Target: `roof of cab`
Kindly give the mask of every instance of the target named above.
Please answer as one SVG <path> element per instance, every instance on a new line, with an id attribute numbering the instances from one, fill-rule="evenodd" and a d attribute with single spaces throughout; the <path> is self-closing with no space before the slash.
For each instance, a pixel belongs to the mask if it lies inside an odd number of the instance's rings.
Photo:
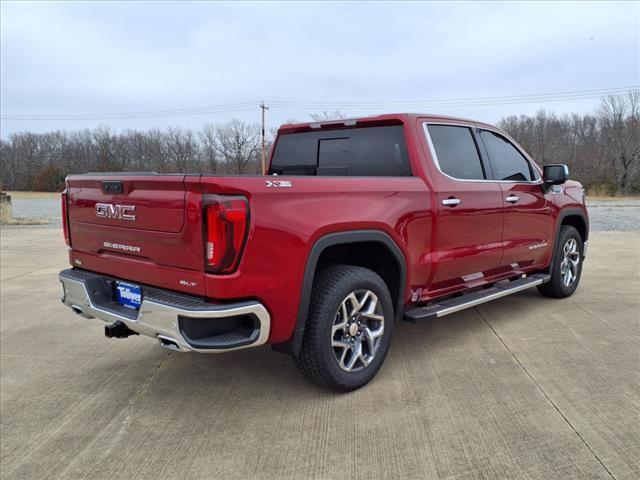
<path id="1" fill-rule="evenodd" d="M 457 117 L 432 114 L 410 113 L 391 113 L 385 114 L 330 120 L 315 122 L 290 123 L 281 125 L 278 130 L 279 134 L 293 133 L 321 129 L 331 129 L 349 127 L 368 126 L 408 124 L 418 119 L 429 121 L 460 123 L 470 124 L 478 126 L 486 126 L 494 128 L 494 126 L 484 122 Z"/>

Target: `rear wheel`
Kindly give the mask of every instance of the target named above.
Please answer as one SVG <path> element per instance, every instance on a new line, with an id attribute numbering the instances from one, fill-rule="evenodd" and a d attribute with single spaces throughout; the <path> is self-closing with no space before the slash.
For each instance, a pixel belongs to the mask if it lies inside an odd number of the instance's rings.
<path id="1" fill-rule="evenodd" d="M 556 298 L 564 298 L 573 294 L 579 283 L 581 275 L 583 255 L 583 241 L 578 231 L 574 227 L 567 225 L 563 225 L 560 230 L 558 240 L 556 244 L 553 262 L 549 272 L 551 277 L 550 281 L 545 284 L 538 287 L 539 292 L 546 296 Z"/>
<path id="2" fill-rule="evenodd" d="M 314 283 L 311 303 L 301 350 L 295 361 L 301 372 L 312 381 L 322 387 L 338 391 L 350 391 L 365 385 L 374 377 L 381 366 L 388 350 L 394 325 L 394 318 L 391 297 L 385 282 L 374 272 L 366 268 L 349 265 L 337 265 L 322 270 Z"/>

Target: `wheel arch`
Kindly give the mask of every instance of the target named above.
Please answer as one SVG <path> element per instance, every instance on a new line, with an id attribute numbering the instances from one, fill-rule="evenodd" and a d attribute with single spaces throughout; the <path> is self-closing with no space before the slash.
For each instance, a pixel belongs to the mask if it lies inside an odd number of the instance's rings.
<path id="1" fill-rule="evenodd" d="M 583 243 L 588 241 L 589 233 L 589 225 L 588 218 L 583 209 L 577 208 L 566 208 L 560 212 L 556 223 L 555 234 L 553 241 L 553 254 L 548 269 L 550 270 L 554 264 L 556 249 L 561 227 L 565 225 L 573 226 L 581 236 Z"/>
<path id="2" fill-rule="evenodd" d="M 394 305 L 394 312 L 397 319 L 402 313 L 407 277 L 407 266 L 404 254 L 395 241 L 386 233 L 380 230 L 357 230 L 332 233 L 320 237 L 312 246 L 307 257 L 301 289 L 299 306 L 294 331 L 292 337 L 288 342 L 273 345 L 274 350 L 295 355 L 299 352 L 302 342 L 311 299 L 313 284 L 317 272 L 325 266 L 340 263 L 341 259 L 349 258 L 348 264 L 363 266 L 372 270 L 379 274 L 385 282 L 390 291 Z"/>
<path id="3" fill-rule="evenodd" d="M 589 230 L 588 229 L 588 222 L 584 213 L 580 210 L 572 210 L 574 209 L 564 212 L 559 219 L 559 225 L 569 225 L 573 226 L 577 230 L 581 237 L 584 242 L 588 241 Z M 557 235 L 559 232 L 559 227 L 556 233 Z"/>

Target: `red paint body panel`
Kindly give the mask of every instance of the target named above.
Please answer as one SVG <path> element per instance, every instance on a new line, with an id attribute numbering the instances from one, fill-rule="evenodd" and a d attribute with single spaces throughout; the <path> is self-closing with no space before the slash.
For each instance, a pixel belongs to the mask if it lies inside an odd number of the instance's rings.
<path id="1" fill-rule="evenodd" d="M 187 177 L 183 176 L 141 177 L 147 179 L 143 183 L 140 176 L 103 176 L 98 180 L 83 176 L 72 176 L 68 178 L 69 218 L 72 246 L 70 253 L 72 265 L 141 283 L 205 296 L 202 233 L 202 197 L 200 187 L 200 177 Z M 98 218 L 95 214 L 95 206 L 97 202 L 132 205 L 136 206 L 135 214 L 140 216 L 134 222 L 125 220 Z M 102 194 L 99 181 L 122 181 L 125 187 L 123 194 Z M 139 248 L 139 253 L 105 246 L 105 241 L 110 244 Z M 180 281 L 195 282 L 195 287 L 185 287 Z"/>
<path id="2" fill-rule="evenodd" d="M 405 305 L 455 292 L 519 273 L 543 269 L 550 261 L 557 221 L 561 208 L 584 208 L 579 183 L 567 182 L 564 194 L 543 193 L 542 185 L 460 182 L 443 175 L 435 166 L 423 132 L 423 121 L 460 122 L 487 128 L 478 122 L 410 114 L 400 114 L 361 119 L 354 125 L 403 124 L 414 177 L 350 177 L 280 176 L 276 179 L 291 181 L 291 188 L 268 188 L 265 176 L 224 176 L 156 175 L 70 176 L 67 180 L 69 220 L 71 241 L 70 262 L 74 266 L 128 280 L 205 297 L 214 303 L 256 299 L 264 304 L 272 316 L 270 344 L 290 340 L 296 323 L 306 262 L 316 240 L 329 233 L 354 230 L 380 230 L 393 239 L 403 253 L 407 267 L 406 289 L 403 295 Z M 203 197 L 209 194 L 245 195 L 249 202 L 249 226 L 245 248 L 236 272 L 222 276 L 204 272 Z M 135 205 L 136 221 L 95 217 L 95 203 Z M 122 194 L 105 194 L 101 188 L 102 181 L 122 181 Z M 279 133 L 309 131 L 313 124 L 282 126 Z M 455 207 L 444 207 L 440 201 L 454 195 L 463 202 Z M 518 205 L 505 204 L 504 197 L 512 193 L 521 197 Z M 528 248 L 547 242 L 547 247 Z"/>
<path id="3" fill-rule="evenodd" d="M 513 184 L 501 184 L 504 198 L 513 195 L 519 197 L 518 203 L 512 204 L 504 201 L 505 215 L 503 234 L 503 245 L 504 251 L 500 266 L 509 266 L 517 263 L 519 267 L 544 266 L 549 262 L 551 249 L 538 246 L 545 244 L 550 245 L 555 233 L 555 221 L 553 215 L 554 206 L 552 198 L 542 192 L 539 185 Z"/>
<path id="4" fill-rule="evenodd" d="M 68 191 L 71 204 L 71 221 L 76 225 L 84 224 L 117 227 L 128 225 L 120 220 L 112 218 L 96 218 L 95 204 L 99 202 L 111 203 L 115 200 L 125 205 L 135 206 L 135 224 L 135 229 L 159 232 L 177 233 L 181 231 L 184 225 L 185 209 L 185 192 L 184 183 L 185 175 L 174 176 L 138 176 L 125 179 L 114 177 L 102 177 L 99 181 L 90 177 L 76 180 L 73 184 L 73 188 Z M 121 194 L 105 193 L 100 185 L 104 181 L 122 181 L 123 190 Z"/>

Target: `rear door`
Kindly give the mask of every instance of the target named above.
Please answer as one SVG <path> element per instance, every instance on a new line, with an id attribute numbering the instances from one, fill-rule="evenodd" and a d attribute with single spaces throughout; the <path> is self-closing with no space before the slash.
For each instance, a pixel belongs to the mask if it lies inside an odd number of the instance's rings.
<path id="1" fill-rule="evenodd" d="M 437 215 L 435 255 L 434 262 L 436 266 L 430 289 L 438 291 L 481 283 L 487 277 L 493 274 L 502 256 L 502 232 L 504 216 L 501 187 L 489 179 L 488 167 L 483 163 L 472 128 L 462 125 L 426 123 L 424 128 L 433 162 L 432 175 L 437 193 Z"/>
<path id="2" fill-rule="evenodd" d="M 204 273 L 202 227 L 201 221 L 202 199 L 199 176 L 140 174 L 106 175 L 89 174 L 70 176 L 67 180 L 68 214 L 71 242 L 71 261 L 74 266 L 141 283 L 197 294 L 204 294 Z"/>
<path id="3" fill-rule="evenodd" d="M 489 130 L 479 130 L 479 136 L 488 156 L 495 179 L 501 187 L 505 214 L 503 238 L 504 252 L 500 265 L 506 269 L 517 270 L 534 265 L 539 265 L 545 262 L 553 245 L 554 225 L 551 201 L 543 190 L 540 175 L 537 169 L 513 143 L 497 132 Z"/>

